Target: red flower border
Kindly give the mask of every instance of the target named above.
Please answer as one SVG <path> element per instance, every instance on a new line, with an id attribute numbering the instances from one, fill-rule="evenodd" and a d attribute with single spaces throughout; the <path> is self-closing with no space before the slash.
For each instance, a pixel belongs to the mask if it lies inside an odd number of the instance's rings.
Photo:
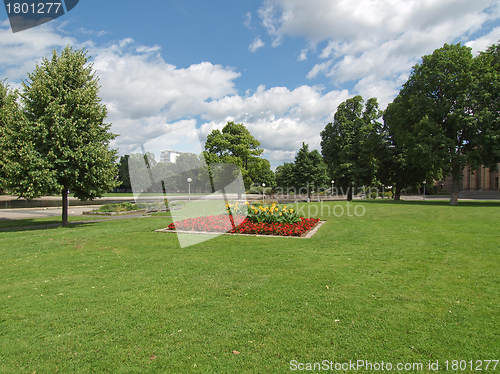
<path id="1" fill-rule="evenodd" d="M 319 221 L 319 218 L 308 218 L 300 217 L 300 221 L 292 224 L 284 223 L 256 223 L 246 218 L 230 216 L 223 214 L 221 215 L 200 217 L 185 219 L 181 221 L 177 221 L 168 225 L 169 230 L 185 231 L 225 233 L 264 235 L 291 236 L 301 236 L 316 226 Z M 234 228 L 234 220 L 241 223 Z"/>

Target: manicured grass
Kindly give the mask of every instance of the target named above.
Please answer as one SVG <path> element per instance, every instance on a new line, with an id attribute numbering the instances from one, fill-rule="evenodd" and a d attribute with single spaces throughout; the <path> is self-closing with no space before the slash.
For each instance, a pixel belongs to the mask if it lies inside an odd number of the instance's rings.
<path id="1" fill-rule="evenodd" d="M 454 208 L 443 202 L 400 202 L 365 201 L 351 203 L 348 217 L 346 202 L 302 204 L 296 207 L 327 221 L 313 238 L 305 239 L 222 236 L 187 248 L 180 249 L 175 235 L 153 232 L 173 221 L 166 215 L 85 224 L 74 227 L 0 233 L 0 373 L 290 373 L 290 361 L 307 362 L 363 360 L 388 363 L 422 363 L 426 373 L 428 361 L 439 361 L 441 372 L 447 360 L 497 360 L 500 346 L 500 250 L 498 228 L 500 224 L 499 203 L 464 203 Z"/>
<path id="2" fill-rule="evenodd" d="M 61 216 L 52 216 L 54 217 L 31 218 L 27 219 L 5 220 L 0 220 L 0 229 L 8 228 L 12 228 L 34 226 L 52 225 L 53 224 L 61 223 Z M 103 216 L 76 216 L 68 215 L 68 222 L 75 222 L 95 220 L 108 219 L 111 217 Z"/>

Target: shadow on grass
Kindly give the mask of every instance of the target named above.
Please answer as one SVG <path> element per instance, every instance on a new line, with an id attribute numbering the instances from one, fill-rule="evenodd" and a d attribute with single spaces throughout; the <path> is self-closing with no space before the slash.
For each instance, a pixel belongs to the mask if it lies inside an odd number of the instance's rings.
<path id="1" fill-rule="evenodd" d="M 0 232 L 17 231 L 22 231 L 43 229 L 58 228 L 63 227 L 59 216 L 57 219 L 22 219 L 18 220 L 4 219 L 0 219 Z M 80 217 L 76 217 L 69 222 L 67 228 L 73 228 L 87 226 L 92 226 L 92 224 L 114 220 L 128 219 L 142 217 L 142 213 L 141 215 L 118 216 L 114 217 L 98 218 L 95 217 L 85 220 Z"/>
<path id="2" fill-rule="evenodd" d="M 395 205 L 409 205 L 432 206 L 451 206 L 448 200 L 433 200 L 429 199 L 425 200 L 403 200 L 395 201 L 391 199 L 378 199 L 376 200 L 363 200 L 364 203 L 374 204 Z M 500 208 L 500 201 L 459 201 L 457 207 L 496 207 Z"/>
<path id="3" fill-rule="evenodd" d="M 48 221 L 46 222 L 42 221 L 28 222 L 26 221 L 34 221 L 27 219 L 25 220 L 12 220 L 8 222 L 0 221 L 0 232 L 27 231 L 41 230 L 50 229 L 55 229 L 63 227 L 61 222 Z M 80 222 L 70 222 L 66 228 L 74 228 L 86 226 L 90 226 L 99 222 L 94 221 L 90 221 L 86 222 L 78 221 Z"/>

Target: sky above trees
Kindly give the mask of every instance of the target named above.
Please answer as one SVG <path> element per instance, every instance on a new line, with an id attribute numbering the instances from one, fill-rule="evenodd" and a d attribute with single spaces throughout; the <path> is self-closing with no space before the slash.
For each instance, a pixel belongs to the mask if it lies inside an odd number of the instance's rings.
<path id="1" fill-rule="evenodd" d="M 490 0 L 361 0 L 355 3 L 347 0 L 309 0 L 217 1 L 187 0 L 142 2 L 123 0 L 119 2 L 87 0 L 81 2 L 70 13 L 42 26 L 14 34 L 10 29 L 6 11 L 0 14 L 0 75 L 13 88 L 21 88 L 21 81 L 54 48 L 60 51 L 67 46 L 87 49 L 100 81 L 100 95 L 107 107 L 113 132 L 121 135 L 111 144 L 122 154 L 131 153 L 145 143 L 158 159 L 161 149 L 188 150 L 183 138 L 202 143 L 213 129 L 221 128 L 229 121 L 243 123 L 260 142 L 266 158 L 275 166 L 294 159 L 303 141 L 313 149 L 320 149 L 320 133 L 333 116 L 339 104 L 353 96 L 376 97 L 382 110 L 396 97 L 412 68 L 422 57 L 447 43 L 461 43 L 470 46 L 475 54 L 500 40 L 500 0 Z M 182 129 L 176 136 L 167 136 L 171 128 Z"/>

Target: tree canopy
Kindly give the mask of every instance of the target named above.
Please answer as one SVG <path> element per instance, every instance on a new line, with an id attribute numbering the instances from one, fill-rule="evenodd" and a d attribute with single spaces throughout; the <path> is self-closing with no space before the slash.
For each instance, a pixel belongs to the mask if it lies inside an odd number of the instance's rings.
<path id="1" fill-rule="evenodd" d="M 260 158 L 264 150 L 260 148 L 260 143 L 249 131 L 243 124 L 236 124 L 230 121 L 223 127 L 222 131 L 217 129 L 212 131 L 206 138 L 204 157 L 208 163 L 223 163 L 236 165 L 240 167 L 245 185 L 247 189 L 255 182 L 260 183 L 264 182 L 269 186 L 275 185 L 274 174 L 270 169 L 270 164 L 267 160 Z"/>
<path id="2" fill-rule="evenodd" d="M 293 181 L 296 187 L 306 187 L 307 189 L 308 198 L 310 198 L 311 191 L 316 187 L 322 186 L 326 184 L 328 179 L 327 170 L 326 166 L 318 150 L 309 151 L 308 145 L 302 142 L 302 146 L 297 153 L 293 167 Z"/>
<path id="3" fill-rule="evenodd" d="M 378 160 L 382 147 L 382 143 L 380 134 L 382 125 L 378 121 L 382 114 L 379 109 L 376 98 L 370 98 L 365 105 L 361 96 L 356 96 L 342 103 L 338 106 L 332 123 L 328 123 L 321 133 L 321 151 L 329 170 L 330 175 L 335 181 L 336 185 L 346 189 L 348 193 L 348 200 L 352 200 L 353 186 L 372 185 L 376 179 Z"/>
<path id="4" fill-rule="evenodd" d="M 456 206 L 463 170 L 468 164 L 473 170 L 482 164 L 491 165 L 499 160 L 500 133 L 498 95 L 500 84 L 498 70 L 498 46 L 491 47 L 488 51 L 474 58 L 470 48 L 459 44 L 445 46 L 422 58 L 422 63 L 415 66 L 408 80 L 393 103 L 388 106 L 385 117 L 395 144 L 407 165 L 420 165 L 420 172 L 412 174 L 421 178 L 434 177 L 441 172 L 445 175 L 451 174 L 453 180 L 450 203 Z M 412 170 L 406 170 L 407 182 L 411 182 Z"/>
<path id="5" fill-rule="evenodd" d="M 109 149 L 109 142 L 117 136 L 109 131 L 111 125 L 104 122 L 107 112 L 98 95 L 98 80 L 84 50 L 76 50 L 66 47 L 59 56 L 55 50 L 51 59 L 45 58 L 41 62 L 22 84 L 21 105 L 16 115 L 20 120 L 8 122 L 8 129 L 12 142 L 12 150 L 4 159 L 8 165 L 8 188 L 17 196 L 31 199 L 45 194 L 62 193 L 63 200 L 62 223 L 67 224 L 68 189 L 79 199 L 92 199 L 100 196 L 117 185 L 116 151 Z"/>

